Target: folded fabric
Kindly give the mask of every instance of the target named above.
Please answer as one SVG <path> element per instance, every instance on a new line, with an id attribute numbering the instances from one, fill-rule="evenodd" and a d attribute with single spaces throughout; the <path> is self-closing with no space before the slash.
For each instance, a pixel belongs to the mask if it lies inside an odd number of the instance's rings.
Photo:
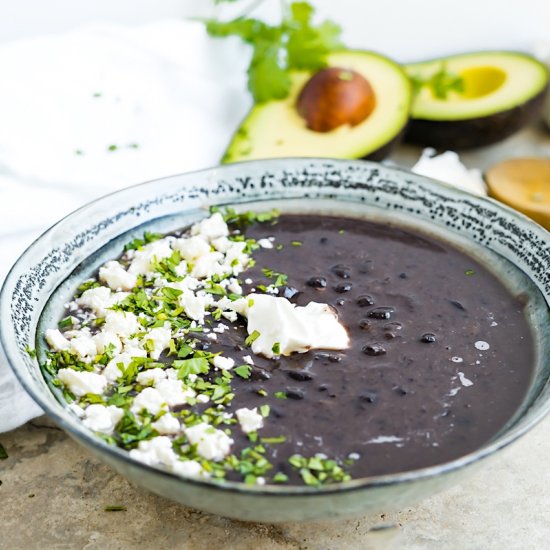
<path id="1" fill-rule="evenodd" d="M 0 47 L 0 121 L 0 247 L 2 280 L 19 253 L 50 225 L 66 214 L 97 196 L 135 183 L 217 164 L 232 133 L 250 106 L 245 80 L 248 52 L 237 40 L 213 41 L 206 36 L 202 23 L 170 20 L 132 28 L 111 25 L 91 26 L 58 36 L 46 36 L 10 43 Z M 41 413 L 24 391 L 3 359 L 0 365 L 0 432 L 10 430 Z"/>

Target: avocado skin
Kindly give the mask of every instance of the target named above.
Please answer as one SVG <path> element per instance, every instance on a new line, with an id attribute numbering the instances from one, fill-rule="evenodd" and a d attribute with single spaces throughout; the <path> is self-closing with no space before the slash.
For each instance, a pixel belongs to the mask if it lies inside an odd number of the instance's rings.
<path id="1" fill-rule="evenodd" d="M 404 140 L 413 144 L 443 149 L 464 150 L 493 144 L 507 138 L 538 118 L 542 110 L 549 86 L 525 103 L 512 108 L 492 115 L 464 120 L 444 121 L 438 121 L 422 119 L 411 119 Z"/>

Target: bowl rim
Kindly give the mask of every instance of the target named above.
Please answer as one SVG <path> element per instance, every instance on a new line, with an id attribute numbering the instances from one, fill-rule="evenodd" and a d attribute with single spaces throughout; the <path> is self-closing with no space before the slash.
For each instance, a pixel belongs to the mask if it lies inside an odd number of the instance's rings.
<path id="1" fill-rule="evenodd" d="M 294 485 L 249 485 L 239 481 L 201 479 L 181 476 L 158 467 L 148 465 L 130 457 L 127 451 L 109 444 L 83 426 L 79 419 L 68 414 L 64 417 L 59 411 L 68 409 L 58 400 L 53 407 L 41 390 L 27 380 L 22 371 L 26 370 L 8 350 L 7 341 L 7 326 L 11 326 L 10 320 L 0 319 L 0 350 L 17 379 L 25 390 L 50 418 L 71 436 L 91 447 L 107 454 L 113 459 L 122 461 L 133 467 L 170 480 L 204 489 L 254 496 L 284 497 L 297 496 L 311 497 L 345 493 L 413 482 L 453 473 L 488 457 L 511 444 L 538 424 L 550 411 L 550 395 L 527 420 L 522 421 L 531 407 L 527 407 L 519 418 L 503 432 L 478 449 L 453 460 L 427 467 L 390 474 L 364 477 L 317 487 Z M 290 158 L 264 159 L 237 162 L 227 165 L 215 166 L 157 178 L 122 188 L 96 198 L 66 215 L 47 229 L 22 252 L 7 274 L 0 292 L 0 314 L 12 302 L 7 290 L 20 264 L 51 233 L 61 224 L 100 202 L 111 200 L 134 189 L 176 178 L 213 175 L 218 180 L 224 171 L 241 167 L 274 167 L 288 166 L 293 168 L 311 166 L 326 170 L 328 166 L 354 166 L 358 168 L 382 168 L 412 178 L 421 180 L 433 188 L 443 188 L 459 197 L 489 204 L 525 224 L 542 240 L 550 241 L 550 232 L 520 212 L 490 197 L 478 196 L 444 182 L 412 172 L 401 166 L 387 165 L 371 161 L 336 159 L 320 157 L 294 157 Z M 547 305 L 549 301 L 541 290 Z M 36 315 L 41 316 L 44 306 Z"/>

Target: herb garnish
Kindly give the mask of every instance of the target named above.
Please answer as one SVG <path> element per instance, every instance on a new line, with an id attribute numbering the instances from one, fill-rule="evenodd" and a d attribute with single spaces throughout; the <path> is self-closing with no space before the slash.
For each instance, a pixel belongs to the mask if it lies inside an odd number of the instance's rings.
<path id="1" fill-rule="evenodd" d="M 465 85 L 464 79 L 457 74 L 447 70 L 446 63 L 442 61 L 440 68 L 429 77 L 423 77 L 419 75 L 415 75 L 411 77 L 414 92 L 417 93 L 424 87 L 430 89 L 436 99 L 447 99 L 448 94 L 451 92 L 463 93 Z"/>
<path id="2" fill-rule="evenodd" d="M 0 460 L 4 460 L 8 458 L 8 454 L 7 452 L 1 443 L 0 444 Z"/>
<path id="3" fill-rule="evenodd" d="M 308 2 L 292 2 L 289 7 L 286 0 L 283 4 L 283 12 L 280 25 L 270 25 L 258 19 L 242 16 L 227 22 L 211 19 L 206 21 L 207 32 L 214 37 L 236 36 L 253 48 L 252 58 L 248 70 L 248 87 L 256 103 L 284 99 L 289 95 L 291 86 L 290 72 L 296 70 L 305 70 L 314 71 L 324 68 L 327 64 L 327 56 L 331 51 L 343 47 L 340 40 L 341 28 L 332 21 L 324 21 L 317 25 L 313 23 L 314 9 Z"/>

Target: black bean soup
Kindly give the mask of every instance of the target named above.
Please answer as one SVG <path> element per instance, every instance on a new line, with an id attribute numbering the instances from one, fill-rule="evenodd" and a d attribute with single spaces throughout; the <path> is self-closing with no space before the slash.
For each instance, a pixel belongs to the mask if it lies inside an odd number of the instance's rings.
<path id="1" fill-rule="evenodd" d="M 296 452 L 308 457 L 320 452 L 342 460 L 350 456 L 356 459 L 348 469 L 353 478 L 412 470 L 452 460 L 479 448 L 498 432 L 520 406 L 532 377 L 535 348 L 520 300 L 511 295 L 495 277 L 473 259 L 444 242 L 400 228 L 354 219 L 314 215 L 282 215 L 269 230 L 279 247 L 255 252 L 256 266 L 242 274 L 254 282 L 244 286 L 245 294 L 261 283 L 269 284 L 261 269 L 269 267 L 288 275 L 288 282 L 279 293 L 300 306 L 315 301 L 331 304 L 350 333 L 351 345 L 347 351 L 315 351 L 272 359 L 255 356 L 252 374 L 248 380 L 235 379 L 235 407 L 257 407 L 269 403 L 272 415 L 261 432 L 264 437 L 285 435 L 287 440 L 270 451 L 270 461 L 293 480 L 297 474 L 288 467 L 287 458 Z M 247 333 L 243 322 L 238 329 L 222 333 L 217 342 L 204 342 L 212 351 L 223 350 L 227 356 L 240 350 Z M 257 239 L 266 235 L 266 227 L 256 225 L 249 228 L 246 235 Z M 243 433 L 235 442 L 236 449 L 250 444 Z"/>

